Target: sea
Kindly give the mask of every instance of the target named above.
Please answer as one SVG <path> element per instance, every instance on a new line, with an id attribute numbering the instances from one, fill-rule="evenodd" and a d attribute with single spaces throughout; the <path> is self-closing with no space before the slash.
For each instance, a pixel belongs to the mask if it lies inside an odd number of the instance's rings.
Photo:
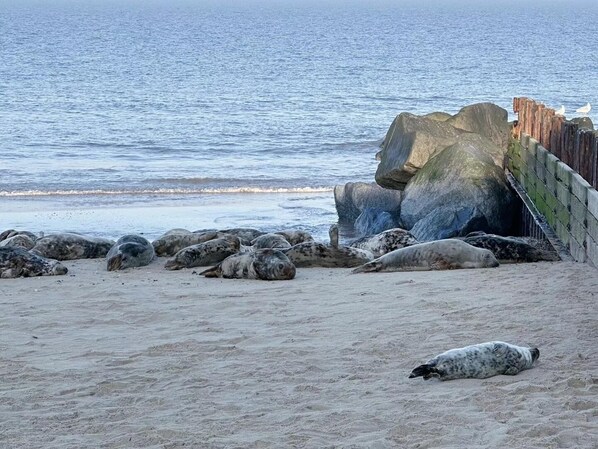
<path id="1" fill-rule="evenodd" d="M 196 229 L 246 227 L 270 230 L 299 228 L 325 239 L 329 225 L 337 221 L 332 187 L 350 182 L 372 182 L 377 165 L 375 154 L 394 117 L 401 112 L 421 114 L 439 110 L 453 114 L 466 105 L 490 100 L 512 113 L 512 97 L 528 96 L 555 108 L 565 105 L 567 118 L 588 102 L 596 105 L 588 116 L 598 123 L 598 2 L 569 0 L 315 1 L 299 0 L 241 1 L 145 0 L 97 1 L 73 0 L 0 0 L 0 231 L 11 228 L 46 233 L 69 231 L 114 238 L 127 233 L 138 233 L 154 238 L 172 228 Z"/>

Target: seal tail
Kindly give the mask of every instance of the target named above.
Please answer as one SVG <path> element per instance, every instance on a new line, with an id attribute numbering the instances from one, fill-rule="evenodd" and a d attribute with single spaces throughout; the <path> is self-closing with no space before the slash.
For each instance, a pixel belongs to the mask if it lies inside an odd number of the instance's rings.
<path id="1" fill-rule="evenodd" d="M 424 364 L 419 366 L 414 369 L 413 370 L 409 376 L 409 378 L 424 377 L 425 380 L 429 379 L 432 375 L 433 373 L 437 373 L 433 365 L 428 364 Z"/>
<path id="2" fill-rule="evenodd" d="M 213 278 L 220 277 L 221 275 L 220 265 L 219 265 L 212 267 L 198 274 L 204 276 L 208 278 Z"/>

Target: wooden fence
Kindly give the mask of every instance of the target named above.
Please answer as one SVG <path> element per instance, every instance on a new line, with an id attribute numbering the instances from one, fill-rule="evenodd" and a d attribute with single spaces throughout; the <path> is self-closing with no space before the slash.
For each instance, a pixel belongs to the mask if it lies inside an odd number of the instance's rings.
<path id="1" fill-rule="evenodd" d="M 555 115 L 555 110 L 533 100 L 521 96 L 513 99 L 513 111 L 518 114 L 518 120 L 513 132 L 518 139 L 523 131 L 538 141 L 541 145 L 583 177 L 589 184 L 598 190 L 598 135 L 596 131 L 579 129 L 578 124 L 566 120 L 561 116 Z"/>

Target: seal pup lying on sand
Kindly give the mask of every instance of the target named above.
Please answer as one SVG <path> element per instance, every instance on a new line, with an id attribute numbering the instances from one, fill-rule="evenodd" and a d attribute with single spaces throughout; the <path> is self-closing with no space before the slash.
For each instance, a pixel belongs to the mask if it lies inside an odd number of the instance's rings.
<path id="1" fill-rule="evenodd" d="M 413 245 L 419 243 L 415 237 L 408 231 L 400 228 L 393 228 L 374 235 L 363 237 L 352 242 L 349 246 L 366 250 L 371 251 L 375 257 L 379 257 L 391 251 Z"/>
<path id="2" fill-rule="evenodd" d="M 484 248 L 490 250 L 501 263 L 506 262 L 527 262 L 550 261 L 558 261 L 559 257 L 557 253 L 553 251 L 547 251 L 543 249 L 537 248 L 517 238 L 511 237 L 505 237 L 492 234 L 477 233 L 474 235 L 469 235 L 461 239 L 467 243 L 478 248 Z"/>
<path id="3" fill-rule="evenodd" d="M 235 254 L 228 257 L 216 266 L 199 274 L 209 277 L 237 278 L 270 280 L 289 280 L 295 278 L 296 270 L 293 264 L 281 251 L 272 249 L 263 249 L 254 251 Z"/>
<path id="4" fill-rule="evenodd" d="M 502 374 L 507 375 L 514 375 L 525 369 L 530 369 L 539 356 L 540 352 L 537 348 L 522 347 L 498 341 L 493 341 L 447 351 L 433 358 L 426 363 L 415 368 L 408 378 L 423 377 L 425 381 L 434 377 L 443 380 L 449 380 L 463 378 L 477 378 L 482 379 Z"/>
<path id="5" fill-rule="evenodd" d="M 172 270 L 203 266 L 207 266 L 218 263 L 230 256 L 240 251 L 240 242 L 239 238 L 233 235 L 225 235 L 221 237 L 202 243 L 184 248 L 175 254 L 174 258 L 167 261 L 165 265 L 165 269 Z"/>
<path id="6" fill-rule="evenodd" d="M 354 269 L 351 273 L 376 272 L 410 271 L 425 270 L 442 270 L 466 268 L 482 268 L 497 267 L 499 264 L 492 252 L 485 249 L 476 248 L 460 240 L 454 239 L 447 239 L 417 244 L 392 251 L 372 261 Z"/>
<path id="7" fill-rule="evenodd" d="M 55 260 L 49 259 L 33 254 L 22 248 L 16 247 L 0 247 L 0 278 L 6 278 L 29 277 L 51 275 L 63 275 L 68 272 L 67 268 L 59 262 Z"/>
<path id="8" fill-rule="evenodd" d="M 281 250 L 286 254 L 296 267 L 311 267 L 344 268 L 358 266 L 372 260 L 374 256 L 371 252 L 362 249 L 340 246 L 338 242 L 339 238 L 338 225 L 332 225 L 329 232 L 331 244 L 327 245 L 319 242 L 309 241 L 297 244 L 290 248 Z"/>
<path id="9" fill-rule="evenodd" d="M 114 271 L 134 267 L 139 267 L 148 265 L 153 259 L 155 255 L 154 249 L 152 245 L 148 240 L 141 236 L 132 234 L 128 234 L 119 238 L 107 254 L 107 271 Z"/>
<path id="10" fill-rule="evenodd" d="M 105 257 L 115 242 L 108 239 L 91 237 L 73 233 L 62 233 L 56 234 L 48 235 L 37 240 L 31 252 L 40 256 L 58 260 L 92 259 Z"/>

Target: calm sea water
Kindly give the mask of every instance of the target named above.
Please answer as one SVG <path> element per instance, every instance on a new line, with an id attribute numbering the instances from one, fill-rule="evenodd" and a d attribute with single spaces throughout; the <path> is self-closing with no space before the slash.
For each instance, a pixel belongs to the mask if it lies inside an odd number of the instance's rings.
<path id="1" fill-rule="evenodd" d="M 555 107 L 564 104 L 569 113 L 589 101 L 596 106 L 589 116 L 598 122 L 598 2 L 566 1 L 509 2 L 447 1 L 334 3 L 286 1 L 232 3 L 197 1 L 59 1 L 0 1 L 0 229 L 17 227 L 40 231 L 70 230 L 115 236 L 129 231 L 156 235 L 172 227 L 200 228 L 205 227 L 255 226 L 267 229 L 299 226 L 321 235 L 335 218 L 332 186 L 351 181 L 372 181 L 377 164 L 373 156 L 393 117 L 401 112 L 424 113 L 439 110 L 454 113 L 467 104 L 490 100 L 511 111 L 513 96 L 529 96 Z"/>

